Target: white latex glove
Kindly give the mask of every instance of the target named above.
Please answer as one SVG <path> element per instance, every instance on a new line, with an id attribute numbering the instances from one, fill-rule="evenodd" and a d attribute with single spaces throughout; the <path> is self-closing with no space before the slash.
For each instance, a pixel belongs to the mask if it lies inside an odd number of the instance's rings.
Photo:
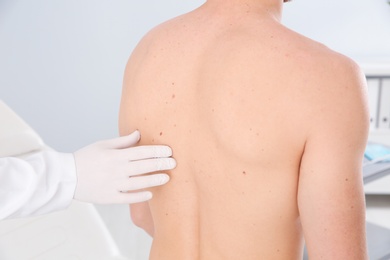
<path id="1" fill-rule="evenodd" d="M 152 193 L 149 191 L 137 191 L 145 188 L 162 185 L 169 181 L 169 177 L 167 174 L 157 173 L 150 175 L 142 175 L 148 173 L 172 169 L 176 167 L 176 162 L 172 157 L 172 151 L 170 147 L 160 145 L 132 147 L 140 141 L 140 131 L 136 131 L 129 135 L 109 140 L 98 142 L 78 150 L 74 154 L 77 172 L 77 184 L 74 199 L 90 203 L 105 204 L 128 204 L 146 201 L 152 198 Z"/>

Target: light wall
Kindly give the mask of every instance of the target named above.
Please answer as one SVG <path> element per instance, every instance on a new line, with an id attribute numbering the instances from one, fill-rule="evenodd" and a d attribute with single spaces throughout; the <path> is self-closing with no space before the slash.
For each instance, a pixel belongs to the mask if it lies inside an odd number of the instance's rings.
<path id="1" fill-rule="evenodd" d="M 390 5 L 387 0 L 344 0 L 340 1 L 336 0 L 293 0 L 285 5 L 283 22 L 288 26 L 301 33 L 325 44 L 333 49 L 349 56 L 360 62 L 370 62 L 374 60 L 384 63 L 390 63 Z"/>
<path id="2" fill-rule="evenodd" d="M 139 40 L 150 28 L 163 21 L 192 9 L 204 2 L 200 0 L 185 1 L 171 0 L 128 1 L 122 0 L 0 0 L 0 97 L 19 114 L 43 137 L 47 144 L 60 151 L 70 152 L 97 140 L 118 136 L 117 119 L 123 72 L 129 55 Z M 285 6 L 283 23 L 294 29 L 358 60 L 365 60 L 369 59 L 390 62 L 390 7 L 385 0 L 294 0 Z M 126 206 L 99 206 L 98 208 L 118 243 L 123 253 L 132 259 L 142 260 L 146 258 L 150 239 L 131 224 Z"/>
<path id="3" fill-rule="evenodd" d="M 191 9 L 201 3 L 193 0 L 190 4 L 171 0 L 162 1 L 88 0 L 13 0 L 0 0 L 0 97 L 26 119 L 43 137 L 47 144 L 62 151 L 74 151 L 82 146 L 99 139 L 117 136 L 117 120 L 118 106 L 121 90 L 123 71 L 129 55 L 136 44 L 148 30 L 157 24 L 173 16 Z"/>

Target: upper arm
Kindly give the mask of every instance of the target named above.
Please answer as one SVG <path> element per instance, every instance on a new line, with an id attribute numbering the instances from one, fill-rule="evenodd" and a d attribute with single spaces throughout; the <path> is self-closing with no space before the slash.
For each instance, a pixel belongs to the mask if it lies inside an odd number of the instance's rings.
<path id="1" fill-rule="evenodd" d="M 149 204 L 148 202 L 141 202 L 143 203 L 138 203 L 130 205 L 130 215 L 133 223 L 137 226 L 145 230 L 149 235 L 153 237 L 154 231 L 154 224 L 150 209 Z"/>
<path id="2" fill-rule="evenodd" d="M 150 32 L 142 39 L 133 51 L 129 59 L 124 72 L 121 101 L 119 113 L 119 131 L 121 136 L 126 135 L 137 129 L 139 122 L 137 122 L 137 111 L 132 108 L 139 106 L 137 103 L 137 97 L 142 90 L 136 88 L 137 84 L 137 76 L 140 72 L 138 71 L 144 61 L 148 53 L 152 36 Z M 130 205 L 130 215 L 133 223 L 137 226 L 145 230 L 149 235 L 153 236 L 154 230 L 154 225 L 148 202 L 143 202 Z M 142 132 L 141 137 L 142 139 Z"/>
<path id="3" fill-rule="evenodd" d="M 135 130 L 136 124 L 138 122 L 129 122 L 129 117 L 134 119 L 134 115 L 137 115 L 137 111 L 132 110 L 132 106 L 140 106 L 139 101 L 140 95 L 145 95 L 145 92 L 142 88 L 143 84 L 140 83 L 144 77 L 150 77 L 150 75 L 144 76 L 150 72 L 144 68 L 148 67 L 146 63 L 150 63 L 150 56 L 155 44 L 154 44 L 156 36 L 155 30 L 152 30 L 143 37 L 132 52 L 125 67 L 123 79 L 121 100 L 119 114 L 119 130 L 121 135 L 127 134 Z"/>
<path id="4" fill-rule="evenodd" d="M 368 117 L 365 93 L 365 81 L 357 66 L 348 61 L 343 63 L 340 68 L 333 70 L 333 77 L 325 82 L 328 86 L 322 89 L 323 93 L 319 99 L 313 102 L 313 116 L 311 121 L 300 170 L 298 194 L 298 203 L 303 230 L 310 259 L 367 259 L 365 231 L 365 205 L 362 178 L 362 163 L 368 132 Z"/>

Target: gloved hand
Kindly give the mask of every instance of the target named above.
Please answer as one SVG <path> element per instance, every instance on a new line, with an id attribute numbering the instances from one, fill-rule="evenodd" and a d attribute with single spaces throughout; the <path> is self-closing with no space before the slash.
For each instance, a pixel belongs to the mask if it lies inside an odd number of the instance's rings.
<path id="1" fill-rule="evenodd" d="M 142 175 L 147 173 L 173 169 L 176 167 L 176 162 L 172 157 L 172 151 L 170 147 L 161 145 L 132 147 L 140 141 L 140 131 L 136 131 L 129 135 L 109 140 L 98 142 L 83 148 L 74 153 L 77 173 L 77 184 L 74 199 L 81 201 L 100 204 L 127 204 L 136 203 L 148 200 L 152 197 L 151 191 L 136 191 L 145 188 L 162 185 L 169 181 L 169 175 L 161 173 L 149 175 Z"/>

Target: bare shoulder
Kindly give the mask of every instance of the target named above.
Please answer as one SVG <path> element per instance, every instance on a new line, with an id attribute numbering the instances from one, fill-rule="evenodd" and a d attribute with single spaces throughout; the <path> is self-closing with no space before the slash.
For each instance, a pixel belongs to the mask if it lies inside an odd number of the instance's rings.
<path id="1" fill-rule="evenodd" d="M 315 78 L 313 80 L 313 98 L 320 108 L 328 107 L 327 111 L 334 112 L 334 109 L 329 109 L 332 105 L 339 110 L 344 111 L 351 114 L 347 115 L 353 117 L 355 113 L 351 113 L 353 110 L 362 112 L 361 114 L 355 116 L 365 116 L 364 112 L 367 106 L 366 101 L 366 89 L 367 91 L 366 80 L 364 74 L 358 65 L 351 59 L 339 53 L 333 51 L 327 48 L 323 48 L 319 54 L 312 59 L 311 72 Z"/>
<path id="2" fill-rule="evenodd" d="M 285 34 L 287 34 L 290 40 L 290 48 L 295 51 L 298 64 L 301 63 L 302 69 L 313 75 L 312 80 L 317 81 L 317 87 L 324 87 L 328 90 L 341 88 L 340 90 L 344 89 L 348 86 L 360 87 L 364 87 L 365 83 L 364 76 L 360 68 L 353 60 L 342 54 L 332 50 L 326 46 L 320 43 L 291 31 Z"/>
<path id="3" fill-rule="evenodd" d="M 311 97 L 315 104 L 319 105 L 330 102 L 342 106 L 346 106 L 351 105 L 348 101 L 364 102 L 366 87 L 366 80 L 364 74 L 356 62 L 344 55 L 332 50 L 326 46 L 322 44 L 298 34 L 290 31 L 285 34 L 289 43 L 287 49 L 291 52 L 293 68 L 297 80 L 301 81 L 307 92 Z"/>
<path id="4" fill-rule="evenodd" d="M 140 47 L 145 47 L 145 46 L 158 48 L 162 45 L 166 45 L 171 43 L 171 42 L 184 33 L 182 32 L 187 30 L 191 21 L 192 13 L 188 13 L 173 18 L 163 22 L 157 25 L 147 32 L 138 44 L 137 48 Z"/>
<path id="5" fill-rule="evenodd" d="M 157 25 L 146 33 L 138 43 L 134 50 L 132 52 L 129 61 L 127 65 L 126 72 L 128 72 L 137 67 L 148 58 L 148 61 L 152 61 L 152 60 L 158 64 L 158 62 L 155 58 L 161 61 L 161 60 L 168 59 L 169 62 L 169 53 L 173 53 L 180 43 L 179 42 L 184 35 L 183 30 L 186 30 L 186 23 L 184 21 L 185 14 Z"/>
<path id="6" fill-rule="evenodd" d="M 157 42 L 162 40 L 166 38 L 164 37 L 160 37 L 164 34 L 165 28 L 165 26 L 161 25 L 159 25 L 153 28 L 144 35 L 138 43 L 132 52 L 130 57 L 130 61 L 134 62 L 134 60 L 140 59 L 147 55 L 150 49 L 154 48 L 157 44 Z"/>
<path id="7" fill-rule="evenodd" d="M 297 89 L 301 97 L 301 109 L 305 115 L 305 119 L 303 123 L 308 131 L 308 136 L 313 134 L 326 133 L 330 134 L 337 130 L 337 135 L 352 138 L 364 140 L 368 126 L 368 117 L 367 92 L 366 80 L 364 74 L 356 62 L 344 55 L 330 49 L 322 44 L 291 31 L 288 29 L 283 28 L 281 33 L 283 36 L 283 50 L 290 56 L 286 66 L 288 80 L 286 84 L 290 84 Z M 350 129 L 358 130 L 351 134 Z"/>

